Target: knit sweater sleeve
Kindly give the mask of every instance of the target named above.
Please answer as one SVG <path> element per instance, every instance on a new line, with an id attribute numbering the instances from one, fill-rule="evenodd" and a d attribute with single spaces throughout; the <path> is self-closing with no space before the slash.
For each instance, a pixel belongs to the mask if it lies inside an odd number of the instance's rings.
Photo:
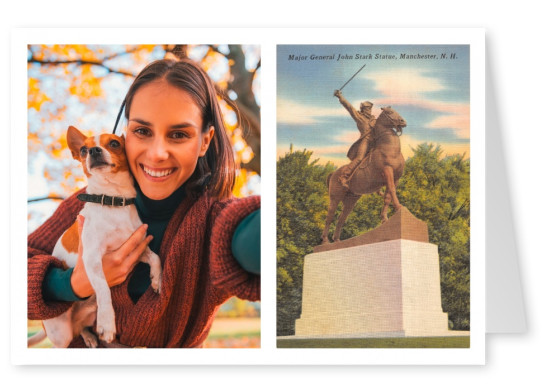
<path id="1" fill-rule="evenodd" d="M 38 319 L 48 319 L 59 315 L 64 312 L 70 307 L 71 303 L 46 301 L 43 296 L 42 287 L 45 276 L 50 267 L 66 268 L 62 262 L 51 255 L 58 239 L 74 222 L 83 205 L 84 204 L 75 197 L 85 189 L 83 189 L 62 202 L 58 208 L 48 220 L 28 236 L 28 281 L 27 285 L 28 295 L 28 318 L 33 320 Z"/>
<path id="2" fill-rule="evenodd" d="M 256 210 L 260 208 L 260 196 L 252 196 L 252 197 L 233 199 L 229 203 L 219 204 L 213 211 L 214 215 L 215 213 L 210 246 L 210 257 L 209 262 L 212 275 L 212 281 L 215 287 L 224 294 L 228 296 L 237 296 L 240 298 L 252 301 L 260 300 L 260 276 L 255 274 L 249 273 L 239 265 L 232 253 L 232 239 L 235 229 L 244 218 Z"/>

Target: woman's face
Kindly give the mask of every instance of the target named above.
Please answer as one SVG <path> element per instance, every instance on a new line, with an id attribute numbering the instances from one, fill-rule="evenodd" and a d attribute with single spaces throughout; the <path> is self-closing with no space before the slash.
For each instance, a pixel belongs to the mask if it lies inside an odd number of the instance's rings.
<path id="1" fill-rule="evenodd" d="M 199 108 L 188 93 L 183 90 L 173 86 L 163 80 L 158 80 L 147 84 L 140 88 L 135 94 L 130 107 L 126 141 L 126 152 L 131 170 L 142 192 L 150 199 L 159 200 L 167 198 L 177 189 L 190 178 L 194 171 L 199 157 L 204 156 L 214 133 L 213 126 L 206 133 L 201 133 L 203 126 L 201 113 Z"/>

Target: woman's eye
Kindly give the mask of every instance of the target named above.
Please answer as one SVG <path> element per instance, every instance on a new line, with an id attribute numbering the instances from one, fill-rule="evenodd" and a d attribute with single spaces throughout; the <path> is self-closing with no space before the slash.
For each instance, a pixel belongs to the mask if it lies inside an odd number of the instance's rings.
<path id="1" fill-rule="evenodd" d="M 109 143 L 109 146 L 114 149 L 116 149 L 120 147 L 121 145 L 119 141 L 115 140 L 111 140 Z"/>
<path id="2" fill-rule="evenodd" d="M 187 133 L 178 131 L 179 132 L 174 132 L 171 134 L 171 138 L 175 139 L 179 139 L 188 138 L 188 137 Z"/>
<path id="3" fill-rule="evenodd" d="M 133 133 L 139 136 L 148 136 L 150 133 L 149 129 L 145 128 L 135 128 L 137 129 L 133 130 Z"/>
<path id="4" fill-rule="evenodd" d="M 81 157 L 85 157 L 87 154 L 87 148 L 84 146 L 80 148 L 80 153 Z"/>

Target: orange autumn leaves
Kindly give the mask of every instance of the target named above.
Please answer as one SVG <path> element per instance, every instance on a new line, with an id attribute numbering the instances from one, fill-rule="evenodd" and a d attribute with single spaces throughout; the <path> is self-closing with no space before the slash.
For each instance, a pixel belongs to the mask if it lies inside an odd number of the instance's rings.
<path id="1" fill-rule="evenodd" d="M 52 100 L 39 88 L 39 80 L 35 78 L 29 78 L 28 85 L 28 109 L 34 108 L 36 111 L 40 111 L 42 104 Z"/>
<path id="2" fill-rule="evenodd" d="M 103 90 L 99 80 L 92 71 L 92 65 L 88 64 L 84 64 L 81 68 L 81 82 L 78 84 L 72 84 L 69 90 L 71 94 L 82 98 L 99 97 L 103 96 Z"/>
<path id="3" fill-rule="evenodd" d="M 111 131 L 120 102 L 133 78 L 145 65 L 153 60 L 173 55 L 170 51 L 173 45 L 30 45 L 28 51 L 28 114 L 29 120 L 28 133 L 29 165 L 42 172 L 38 175 L 48 183 L 47 195 L 60 195 L 65 197 L 84 185 L 82 174 L 66 150 L 65 132 L 69 125 L 80 127 L 84 131 L 96 133 Z M 229 67 L 231 63 L 223 54 L 210 46 L 186 45 L 187 52 L 197 51 L 202 56 L 194 59 L 208 72 L 222 90 L 226 89 L 232 77 Z M 234 146 L 237 163 L 247 163 L 255 155 L 242 136 L 243 132 L 231 108 L 221 101 L 225 113 L 224 117 L 230 138 Z M 234 195 L 241 196 L 248 194 L 247 183 L 256 173 L 243 169 L 238 172 Z"/>

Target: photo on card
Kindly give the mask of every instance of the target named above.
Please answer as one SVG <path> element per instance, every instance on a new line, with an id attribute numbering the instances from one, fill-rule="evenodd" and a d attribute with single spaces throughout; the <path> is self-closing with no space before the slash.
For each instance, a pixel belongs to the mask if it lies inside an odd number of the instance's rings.
<path id="1" fill-rule="evenodd" d="M 260 348 L 260 45 L 146 44 L 28 44 L 27 49 L 28 189 L 27 212 L 28 278 L 27 322 L 29 348 Z"/>
<path id="2" fill-rule="evenodd" d="M 317 45 L 277 45 L 277 348 L 469 348 L 471 321 L 471 116 L 471 54 L 469 44 L 419 44 Z"/>

